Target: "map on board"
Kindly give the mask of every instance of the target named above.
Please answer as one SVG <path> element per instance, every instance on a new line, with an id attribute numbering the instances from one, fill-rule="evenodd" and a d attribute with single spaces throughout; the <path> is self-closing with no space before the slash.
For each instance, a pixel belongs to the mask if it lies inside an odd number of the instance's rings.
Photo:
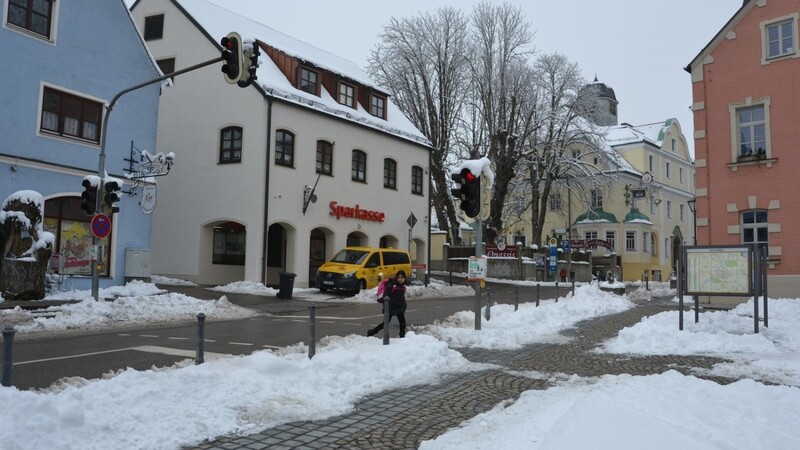
<path id="1" fill-rule="evenodd" d="M 729 247 L 725 248 L 705 248 L 687 249 L 686 255 L 687 293 L 692 294 L 696 293 L 746 295 L 751 294 L 750 275 L 750 256 L 748 247 Z"/>

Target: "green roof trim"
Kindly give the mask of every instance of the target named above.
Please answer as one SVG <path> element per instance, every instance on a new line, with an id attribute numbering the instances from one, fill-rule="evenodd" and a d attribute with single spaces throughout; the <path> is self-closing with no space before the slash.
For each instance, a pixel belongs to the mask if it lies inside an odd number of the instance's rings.
<path id="1" fill-rule="evenodd" d="M 577 223 L 585 221 L 606 221 L 612 223 L 620 223 L 617 219 L 612 213 L 604 211 L 602 208 L 598 208 L 590 210 L 583 214 L 579 215 L 575 222 Z"/>
<path id="2" fill-rule="evenodd" d="M 635 207 L 625 216 L 624 222 L 632 222 L 636 220 L 641 220 L 651 222 L 648 216 L 642 213 Z"/>

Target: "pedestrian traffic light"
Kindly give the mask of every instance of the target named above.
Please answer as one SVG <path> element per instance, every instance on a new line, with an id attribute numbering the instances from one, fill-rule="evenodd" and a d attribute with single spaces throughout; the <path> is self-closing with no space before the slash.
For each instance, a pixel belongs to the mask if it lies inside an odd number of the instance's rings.
<path id="1" fill-rule="evenodd" d="M 259 65 L 258 60 L 260 53 L 259 47 L 257 42 L 253 42 L 252 46 L 244 50 L 243 60 L 242 75 L 237 84 L 240 87 L 246 87 L 253 83 L 257 78 L 257 69 Z"/>
<path id="2" fill-rule="evenodd" d="M 97 205 L 97 187 L 93 185 L 91 181 L 85 178 L 82 183 L 84 191 L 81 195 L 82 198 L 81 209 L 85 214 L 91 216 L 95 214 Z"/>
<path id="3" fill-rule="evenodd" d="M 235 32 L 231 32 L 226 36 L 222 38 L 220 42 L 222 46 L 222 55 L 223 64 L 221 69 L 227 82 L 231 84 L 237 84 L 242 78 L 243 73 L 242 69 L 243 67 L 242 44 L 241 38 L 239 34 Z"/>
<path id="4" fill-rule="evenodd" d="M 456 188 L 451 189 L 451 194 L 455 197 L 460 199 L 460 209 L 463 210 L 467 217 L 474 218 L 480 213 L 480 203 L 481 177 L 474 175 L 470 169 L 465 168 L 458 172 L 451 173 L 451 178 L 456 184 Z"/>
<path id="5" fill-rule="evenodd" d="M 120 200 L 119 190 L 120 192 L 120 183 L 115 180 L 110 180 L 105 182 L 104 187 L 105 193 L 104 198 L 104 202 L 107 206 L 111 214 L 119 212 L 120 208 L 114 204 Z"/>

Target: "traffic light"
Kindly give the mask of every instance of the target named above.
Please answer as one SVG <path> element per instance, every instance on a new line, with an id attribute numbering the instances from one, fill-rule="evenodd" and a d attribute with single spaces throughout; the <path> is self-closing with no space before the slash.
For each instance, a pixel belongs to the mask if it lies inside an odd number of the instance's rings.
<path id="1" fill-rule="evenodd" d="M 258 60 L 260 53 L 259 47 L 257 42 L 253 42 L 252 46 L 244 50 L 242 73 L 241 79 L 236 83 L 240 87 L 246 87 L 253 83 L 257 78 L 257 69 L 259 65 Z"/>
<path id="2" fill-rule="evenodd" d="M 81 195 L 82 198 L 81 209 L 85 214 L 91 216 L 95 214 L 97 205 L 97 187 L 93 185 L 91 181 L 85 178 L 82 183 L 84 191 Z"/>
<path id="3" fill-rule="evenodd" d="M 240 36 L 237 32 L 232 32 L 221 39 L 223 64 L 221 69 L 227 82 L 231 84 L 236 84 L 242 79 L 243 71 L 242 41 Z"/>
<path id="4" fill-rule="evenodd" d="M 470 169 L 465 168 L 458 172 L 451 173 L 451 179 L 456 183 L 457 187 L 451 190 L 453 196 L 460 199 L 460 209 L 463 210 L 467 217 L 474 218 L 480 213 L 481 206 L 480 202 L 481 182 L 481 177 L 473 174 Z"/>
<path id="5" fill-rule="evenodd" d="M 104 187 L 105 193 L 104 198 L 104 202 L 107 206 L 111 214 L 119 212 L 120 208 L 114 204 L 120 200 L 119 190 L 120 192 L 120 185 L 118 181 L 114 180 L 109 181 L 105 182 Z"/>

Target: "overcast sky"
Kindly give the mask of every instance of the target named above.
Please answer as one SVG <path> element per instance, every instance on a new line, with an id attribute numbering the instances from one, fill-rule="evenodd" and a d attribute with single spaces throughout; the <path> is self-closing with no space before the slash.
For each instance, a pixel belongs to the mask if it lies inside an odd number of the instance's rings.
<path id="1" fill-rule="evenodd" d="M 593 0 L 509 0 L 508 2 L 522 7 L 535 34 L 534 46 L 538 51 L 548 53 L 559 52 L 578 63 L 589 82 L 596 76 L 614 89 L 619 103 L 619 121 L 637 125 L 662 121 L 677 117 L 693 153 L 690 75 L 683 69 L 713 37 L 742 4 L 742 0 L 675 0 L 668 2 L 656 2 L 649 0 L 610 0 L 601 2 Z M 307 0 L 300 2 L 264 0 L 212 0 L 217 4 L 241 13 L 282 32 L 353 61 L 365 68 L 370 52 L 374 47 L 383 28 L 391 18 L 411 17 L 449 4 L 469 12 L 480 0 Z"/>

